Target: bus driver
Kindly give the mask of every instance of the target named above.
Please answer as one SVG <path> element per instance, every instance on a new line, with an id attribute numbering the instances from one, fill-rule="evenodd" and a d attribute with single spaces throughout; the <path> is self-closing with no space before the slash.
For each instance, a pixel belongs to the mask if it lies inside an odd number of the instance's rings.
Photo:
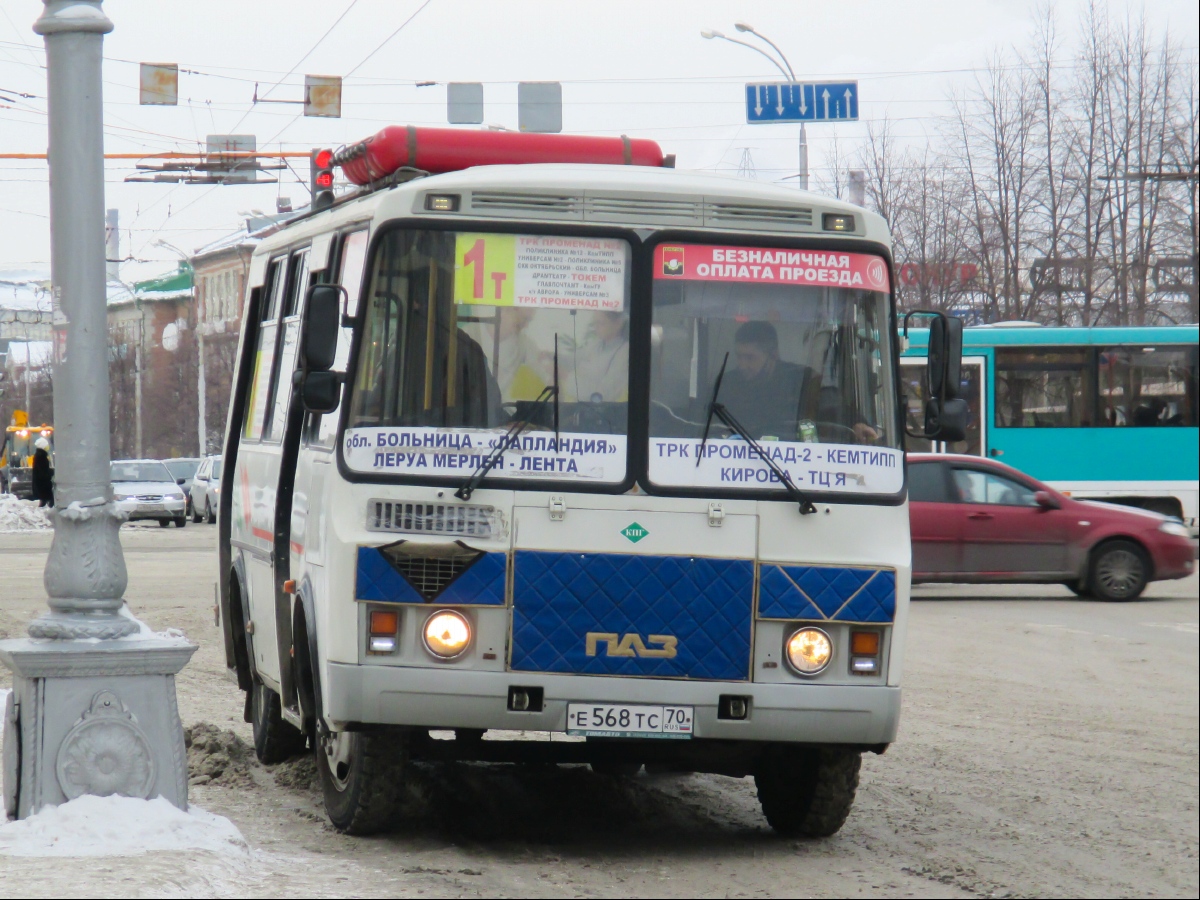
<path id="1" fill-rule="evenodd" d="M 735 334 L 734 368 L 726 373 L 720 391 L 720 400 L 750 432 L 753 438 L 772 437 L 783 440 L 798 440 L 799 422 L 805 418 L 816 419 L 819 379 L 811 367 L 780 360 L 777 330 L 770 322 L 750 321 L 741 325 Z M 856 441 L 863 444 L 873 443 L 880 437 L 876 429 L 862 421 L 862 416 L 855 410 L 848 415 Z"/>

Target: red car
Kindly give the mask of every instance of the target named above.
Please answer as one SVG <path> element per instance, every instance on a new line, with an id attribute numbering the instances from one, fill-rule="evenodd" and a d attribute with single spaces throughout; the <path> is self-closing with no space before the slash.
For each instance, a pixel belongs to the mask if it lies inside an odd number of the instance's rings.
<path id="1" fill-rule="evenodd" d="M 1001 463 L 974 456 L 908 454 L 908 481 L 913 554 L 913 582 L 1061 583 L 1079 595 L 1104 600 L 1132 600 L 1139 596 L 1150 581 L 1188 577 L 1194 569 L 1194 548 L 1184 524 L 1155 513 L 1110 504 L 1073 499 Z"/>

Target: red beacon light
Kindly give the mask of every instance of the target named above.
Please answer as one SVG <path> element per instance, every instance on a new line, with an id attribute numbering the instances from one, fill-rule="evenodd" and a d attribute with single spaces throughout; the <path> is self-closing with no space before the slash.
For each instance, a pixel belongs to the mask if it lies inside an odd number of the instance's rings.
<path id="1" fill-rule="evenodd" d="M 477 166 L 546 163 L 569 163 L 674 167 L 674 156 L 664 155 L 657 142 L 623 136 L 614 138 L 573 135 L 480 131 L 410 126 L 388 126 L 371 137 L 337 151 L 333 159 L 348 180 L 357 185 L 370 185 L 406 167 L 435 175 Z"/>

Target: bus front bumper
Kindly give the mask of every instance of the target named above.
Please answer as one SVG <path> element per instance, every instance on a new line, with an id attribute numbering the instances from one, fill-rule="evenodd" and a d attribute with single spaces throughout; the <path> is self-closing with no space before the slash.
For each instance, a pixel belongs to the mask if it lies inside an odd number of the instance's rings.
<path id="1" fill-rule="evenodd" d="M 385 666 L 364 666 L 329 662 L 322 693 L 326 714 L 335 727 L 354 725 L 395 725 L 445 729 L 483 729 L 566 732 L 567 702 L 686 705 L 694 707 L 694 738 L 726 740 L 874 745 L 891 744 L 897 733 L 902 689 L 883 685 L 764 684 L 467 671 Z M 511 686 L 543 688 L 545 704 L 541 712 L 513 712 L 506 707 Z M 718 700 L 722 694 L 750 697 L 750 713 L 745 720 L 718 719 Z"/>

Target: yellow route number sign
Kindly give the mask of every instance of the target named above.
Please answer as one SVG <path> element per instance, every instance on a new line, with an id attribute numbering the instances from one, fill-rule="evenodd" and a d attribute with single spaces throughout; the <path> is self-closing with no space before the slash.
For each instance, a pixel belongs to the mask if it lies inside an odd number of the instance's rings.
<path id="1" fill-rule="evenodd" d="M 513 306 L 517 235 L 469 233 L 458 233 L 456 237 L 454 302 L 459 304 Z"/>
<path id="2" fill-rule="evenodd" d="M 620 239 L 558 235 L 460 233 L 456 236 L 455 252 L 454 303 L 470 305 L 509 306 L 619 312 L 624 310 L 630 247 Z"/>

